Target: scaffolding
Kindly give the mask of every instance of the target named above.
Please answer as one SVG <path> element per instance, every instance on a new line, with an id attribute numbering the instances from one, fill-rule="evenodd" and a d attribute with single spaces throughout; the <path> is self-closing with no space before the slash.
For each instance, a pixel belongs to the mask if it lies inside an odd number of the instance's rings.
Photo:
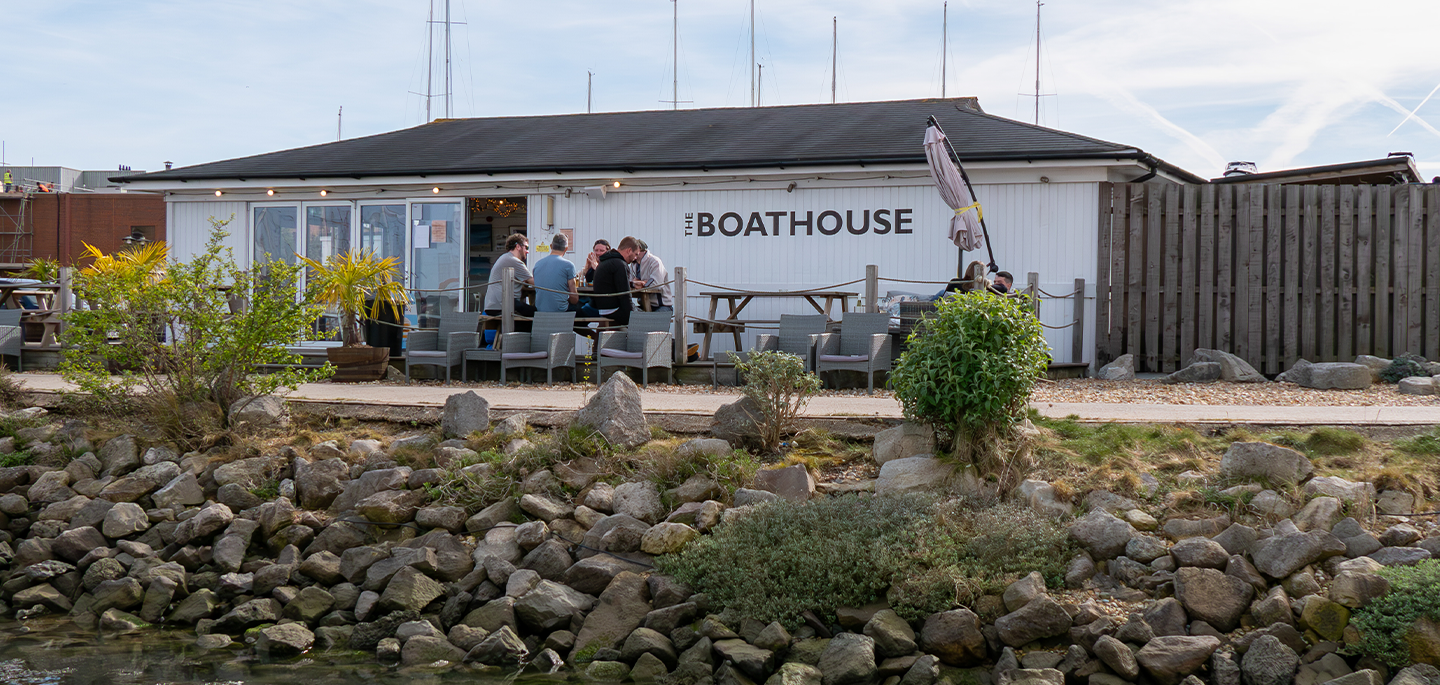
<path id="1" fill-rule="evenodd" d="M 23 268 L 30 260 L 33 254 L 33 239 L 32 192 L 17 185 L 18 192 L 0 193 L 0 269 L 12 269 Z"/>

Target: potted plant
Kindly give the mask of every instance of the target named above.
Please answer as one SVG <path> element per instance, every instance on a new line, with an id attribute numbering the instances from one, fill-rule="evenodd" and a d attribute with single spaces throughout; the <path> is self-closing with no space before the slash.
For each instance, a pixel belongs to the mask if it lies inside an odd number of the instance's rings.
<path id="1" fill-rule="evenodd" d="M 379 315 L 382 305 L 388 305 L 398 316 L 408 297 L 402 282 L 397 280 L 397 261 L 394 257 L 380 258 L 371 251 L 352 251 L 330 256 L 324 263 L 298 256 L 309 270 L 308 286 L 317 303 L 336 308 L 340 311 L 342 347 L 327 348 L 328 359 L 337 370 L 332 380 L 344 382 L 378 380 L 384 377 L 389 360 L 390 349 L 386 347 L 372 347 L 364 343 L 361 326 L 362 313 L 372 319 Z"/>

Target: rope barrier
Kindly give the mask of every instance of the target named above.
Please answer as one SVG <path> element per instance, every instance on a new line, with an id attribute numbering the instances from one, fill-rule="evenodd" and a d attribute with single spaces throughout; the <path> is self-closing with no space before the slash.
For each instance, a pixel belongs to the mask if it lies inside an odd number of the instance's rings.
<path id="1" fill-rule="evenodd" d="M 937 281 L 915 280 L 880 277 L 876 280 L 901 283 L 904 283 L 938 285 L 948 285 L 951 281 Z"/>
<path id="2" fill-rule="evenodd" d="M 1077 295 L 1079 291 L 1072 291 L 1071 293 L 1064 295 L 1054 295 L 1038 287 L 1035 289 L 1040 293 L 1051 299 L 1055 299 L 1060 300 L 1073 298 Z"/>
<path id="3" fill-rule="evenodd" d="M 1069 328 L 1074 326 L 1076 322 L 1072 322 L 1062 326 L 1054 326 L 1039 322 L 1042 327 L 1054 330 L 1059 330 Z"/>
<path id="4" fill-rule="evenodd" d="M 658 294 L 654 289 L 674 284 L 674 279 L 641 289 L 635 289 L 614 293 L 587 293 L 582 295 L 591 296 L 610 296 L 644 294 Z M 489 287 L 491 285 L 499 285 L 499 282 L 487 282 L 486 284 L 465 286 L 456 288 L 438 289 L 407 288 L 406 290 L 413 293 L 433 293 L 456 292 Z M 568 295 L 568 290 L 563 291 L 534 285 L 525 285 L 536 290 Z"/>
<path id="5" fill-rule="evenodd" d="M 721 325 L 745 328 L 774 329 L 779 329 L 779 324 L 773 324 L 748 323 L 744 320 L 715 320 L 687 314 L 685 318 L 688 321 L 693 321 Z"/>
<path id="6" fill-rule="evenodd" d="M 759 291 L 734 288 L 706 283 L 687 278 L 687 283 L 693 283 L 700 286 L 742 293 L 798 295 L 830 295 L 825 291 L 862 282 L 866 279 L 862 278 L 819 288 L 790 291 Z"/>

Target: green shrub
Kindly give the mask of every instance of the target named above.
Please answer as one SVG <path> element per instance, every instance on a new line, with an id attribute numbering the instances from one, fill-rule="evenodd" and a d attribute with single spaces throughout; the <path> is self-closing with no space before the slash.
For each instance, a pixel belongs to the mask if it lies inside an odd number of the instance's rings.
<path id="1" fill-rule="evenodd" d="M 20 450 L 7 455 L 0 455 L 0 466 L 5 468 L 30 465 L 34 463 L 34 458 L 28 451 Z"/>
<path id="2" fill-rule="evenodd" d="M 908 350 L 899 358 L 890 380 L 908 418 L 935 425 L 953 435 L 955 455 L 968 462 L 973 455 L 984 458 L 994 454 L 995 439 L 1021 418 L 1035 382 L 1045 373 L 1049 351 L 1040 324 L 1021 299 L 983 292 L 950 295 L 939 302 L 936 317 L 923 319 L 908 339 Z"/>
<path id="3" fill-rule="evenodd" d="M 117 414 L 137 413 L 150 419 L 186 450 L 203 445 L 203 438 L 221 429 L 232 403 L 246 396 L 262 395 L 327 376 L 331 367 L 316 371 L 292 369 L 268 374 L 258 373 L 256 365 L 298 363 L 285 349 L 308 336 L 322 310 L 296 290 L 300 269 L 278 261 L 257 265 L 255 271 L 240 269 L 224 244 L 226 221 L 211 220 L 212 231 L 205 249 L 186 262 L 167 261 L 163 242 L 106 255 L 89 247 L 94 262 L 75 276 L 75 296 L 93 306 L 69 312 L 64 336 L 65 354 L 60 369 L 62 376 L 96 398 L 100 405 Z M 244 304 L 232 313 L 232 298 Z"/>
<path id="4" fill-rule="evenodd" d="M 923 496 L 900 497 L 843 497 L 804 503 L 774 501 L 728 523 L 680 553 L 658 558 L 659 569 L 708 594 L 718 607 L 741 617 L 798 627 L 801 612 L 807 609 L 832 622 L 836 608 L 861 605 L 885 597 L 900 615 L 910 621 L 1003 590 L 1005 586 L 1032 571 L 1041 571 L 1053 585 L 1060 582 L 1073 551 L 1065 527 L 1024 507 L 1006 504 L 982 509 L 960 501 L 938 505 Z"/>
<path id="5" fill-rule="evenodd" d="M 1396 440 L 1393 444 L 1395 448 L 1404 453 L 1419 456 L 1440 455 L 1440 426 L 1424 433 L 1408 438 Z"/>
<path id="6" fill-rule="evenodd" d="M 1391 566 L 1376 572 L 1390 581 L 1391 587 L 1387 595 L 1356 611 L 1351 616 L 1351 623 L 1360 631 L 1361 639 L 1352 649 L 1359 654 L 1371 657 L 1397 668 L 1409 665 L 1412 661 L 1410 649 L 1406 639 L 1415 620 L 1424 616 L 1433 621 L 1440 621 L 1440 560 L 1428 560 L 1409 567 Z"/>
<path id="7" fill-rule="evenodd" d="M 1381 371 L 1380 377 L 1383 382 L 1392 384 L 1397 383 L 1404 378 L 1419 376 L 1428 376 L 1422 365 L 1426 360 L 1422 357 L 1411 354 L 1402 354 L 1391 361 L 1389 365 Z"/>
<path id="8" fill-rule="evenodd" d="M 804 360 L 795 355 L 783 352 L 757 350 L 750 352 L 748 360 L 735 362 L 736 371 L 745 379 L 743 394 L 759 406 L 761 415 L 755 418 L 760 434 L 761 448 L 767 452 L 777 452 L 784 437 L 793 432 L 796 419 L 810 397 L 819 391 L 821 383 L 818 377 L 806 370 Z"/>

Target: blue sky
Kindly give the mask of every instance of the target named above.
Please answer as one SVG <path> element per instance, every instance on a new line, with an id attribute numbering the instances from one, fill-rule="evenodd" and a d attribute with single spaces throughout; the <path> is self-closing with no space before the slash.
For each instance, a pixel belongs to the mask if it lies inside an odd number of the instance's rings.
<path id="1" fill-rule="evenodd" d="M 125 3 L 54 0 L 40 3 L 0 2 L 0 42 L 6 49 L 0 128 L 7 162 L 91 169 L 159 169 L 166 160 L 188 165 L 334 140 L 341 105 L 346 138 L 423 124 L 426 62 L 427 0 L 211 0 L 135 0 Z M 1440 3 L 1402 0 L 1362 4 L 1315 0 L 1216 0 L 1194 1 L 1049 0 L 1043 9 L 1041 69 L 1044 125 L 1139 147 L 1203 176 L 1218 175 L 1226 160 L 1252 160 L 1265 170 L 1375 158 L 1397 150 L 1413 152 L 1426 175 L 1440 174 L 1440 98 L 1427 102 L 1412 119 L 1403 121 L 1440 82 L 1430 31 L 1440 22 Z M 534 0 L 530 2 L 450 0 L 453 50 L 454 117 L 584 112 L 587 70 L 594 72 L 595 111 L 654 109 L 672 96 L 670 0 Z M 756 0 L 757 50 L 763 69 L 762 105 L 829 101 L 832 16 L 839 26 L 838 99 L 852 101 L 939 96 L 942 0 Z M 987 112 L 1026 121 L 1033 120 L 1034 55 L 1035 4 L 1024 0 L 951 0 L 948 95 L 976 95 Z M 748 0 L 680 0 L 679 94 L 686 107 L 746 106 L 750 102 Z M 438 39 L 434 89 L 441 90 Z M 445 2 L 434 0 L 438 21 Z"/>

